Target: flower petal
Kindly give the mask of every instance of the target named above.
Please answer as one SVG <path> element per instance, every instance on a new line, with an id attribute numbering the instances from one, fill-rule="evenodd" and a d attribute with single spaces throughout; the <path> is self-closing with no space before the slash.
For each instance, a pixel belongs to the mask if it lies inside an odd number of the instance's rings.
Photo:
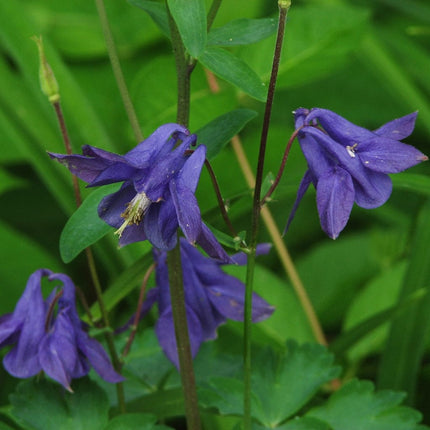
<path id="1" fill-rule="evenodd" d="M 175 207 L 173 203 L 172 198 L 169 193 L 168 199 L 159 203 L 155 203 L 150 206 L 143 220 L 143 224 L 145 235 L 152 245 L 161 250 L 165 250 L 167 251 L 173 249 L 177 242 L 176 232 L 179 225 L 178 222 Z"/>
<path id="2" fill-rule="evenodd" d="M 351 146 L 355 143 L 364 141 L 372 137 L 373 133 L 370 131 L 354 124 L 332 111 L 326 109 L 314 108 L 310 112 L 306 119 L 306 123 L 310 124 L 313 120 L 317 119 L 323 128 L 328 134 L 330 137 L 344 146 L 351 145 Z"/>
<path id="3" fill-rule="evenodd" d="M 194 244 L 199 236 L 200 234 L 202 222 L 199 206 L 193 192 L 178 181 L 178 183 L 174 180 L 170 180 L 169 187 L 175 209 L 178 222 L 185 236 L 190 244 Z"/>
<path id="4" fill-rule="evenodd" d="M 202 333 L 201 336 L 203 341 L 204 341 L 216 338 L 217 334 L 217 327 L 225 321 L 225 317 L 220 314 L 215 307 L 212 306 L 207 294 L 208 290 L 201 282 L 195 270 L 195 262 L 187 259 L 183 258 L 182 262 L 185 300 L 187 308 L 192 310 L 198 318 Z"/>
<path id="5" fill-rule="evenodd" d="M 74 335 L 74 327 L 71 321 L 64 310 L 56 318 L 54 325 L 49 333 L 45 335 L 40 343 L 38 351 L 41 366 L 44 372 L 53 379 L 57 381 L 70 391 L 71 391 L 70 383 L 73 375 L 72 374 L 76 364 L 77 358 L 77 348 Z"/>
<path id="6" fill-rule="evenodd" d="M 124 157 L 130 164 L 140 169 L 145 168 L 150 166 L 154 158 L 158 156 L 160 152 L 167 153 L 171 151 L 178 139 L 189 135 L 188 129 L 182 126 L 174 123 L 169 123 L 161 126 L 156 130 L 146 139 L 127 153 Z M 169 139 L 170 135 L 177 133 L 179 134 L 173 139 Z"/>
<path id="7" fill-rule="evenodd" d="M 44 335 L 46 314 L 46 310 L 41 291 L 41 280 L 43 276 L 50 275 L 52 272 L 46 269 L 40 269 L 32 274 L 29 278 L 24 292 L 17 304 L 12 316 L 20 330 L 19 337 L 16 344 L 4 358 L 3 363 L 7 372 L 16 377 L 21 378 L 26 378 L 37 374 L 41 369 L 37 353 L 40 342 Z"/>
<path id="8" fill-rule="evenodd" d="M 387 175 L 379 172 L 375 172 L 369 169 L 366 178 L 365 184 L 357 181 L 354 177 L 353 180 L 355 191 L 355 201 L 358 206 L 367 209 L 372 209 L 380 206 L 386 202 L 390 196 L 392 191 L 392 185 L 391 178 Z"/>
<path id="9" fill-rule="evenodd" d="M 177 347 L 172 312 L 170 308 L 164 311 L 160 316 L 155 326 L 155 330 L 159 343 L 167 357 L 176 367 L 179 371 L 179 360 L 177 352 Z M 199 321 L 197 317 L 192 310 L 187 308 L 186 311 L 190 342 L 191 352 L 193 357 L 196 355 L 203 340 L 202 337 L 202 333 Z"/>
<path id="10" fill-rule="evenodd" d="M 312 182 L 312 174 L 310 170 L 307 170 L 300 184 L 297 194 L 297 196 L 290 214 L 285 227 L 284 230 L 283 234 L 286 234 L 293 219 L 300 203 L 309 186 Z"/>
<path id="11" fill-rule="evenodd" d="M 395 140 L 382 137 L 375 137 L 374 139 L 370 139 L 363 143 L 359 144 L 356 151 L 361 161 L 367 168 L 377 172 L 386 173 L 397 173 L 407 169 L 429 158 L 414 147 Z"/>
<path id="12" fill-rule="evenodd" d="M 317 184 L 317 206 L 322 229 L 333 239 L 336 239 L 345 226 L 349 218 L 354 201 L 355 194 L 352 180 L 350 174 L 342 168 L 338 167 L 330 172 L 320 177 Z"/>
<path id="13" fill-rule="evenodd" d="M 67 167 L 71 173 L 75 175 L 82 180 L 90 184 L 102 171 L 111 164 L 111 162 L 98 158 L 90 158 L 86 156 L 78 155 L 71 155 L 52 153 L 48 152 L 48 154 L 51 158 L 56 160 Z"/>
<path id="14" fill-rule="evenodd" d="M 227 254 L 208 227 L 202 222 L 200 233 L 197 239 L 197 242 L 201 247 L 209 256 L 222 262 L 228 264 L 234 264 L 234 262 L 228 254 Z"/>
<path id="15" fill-rule="evenodd" d="M 208 295 L 212 303 L 221 315 L 225 316 L 227 318 L 238 321 L 243 321 L 244 317 L 244 305 L 245 287 L 243 283 L 232 276 L 225 274 L 224 282 L 221 284 L 213 285 L 208 288 Z M 261 321 L 269 317 L 274 312 L 274 307 L 270 306 L 267 302 L 258 295 L 253 292 L 252 299 L 252 321 L 257 322 Z"/>
<path id="16" fill-rule="evenodd" d="M 205 161 L 206 155 L 206 149 L 205 145 L 200 145 L 187 160 L 182 168 L 178 174 L 178 178 L 177 181 L 184 185 L 194 193 L 196 190 L 199 179 L 203 165 Z"/>
<path id="17" fill-rule="evenodd" d="M 84 355 L 98 374 L 106 381 L 112 383 L 117 383 L 122 381 L 125 379 L 114 370 L 107 354 L 100 343 L 89 337 L 85 332 L 81 331 L 76 334 L 77 344 L 79 349 Z"/>
<path id="18" fill-rule="evenodd" d="M 153 161 L 151 168 L 146 174 L 141 177 L 138 177 L 134 182 L 135 189 L 139 192 L 143 192 L 147 195 L 149 199 L 155 202 L 165 198 L 165 194 L 169 182 L 177 176 L 187 160 L 185 152 L 195 140 L 195 136 L 191 135 L 186 138 L 179 146 L 160 159 Z"/>
<path id="19" fill-rule="evenodd" d="M 412 132 L 414 128 L 418 112 L 415 112 L 389 122 L 377 129 L 372 132 L 383 137 L 393 139 L 398 141 L 403 139 L 409 136 Z"/>
<path id="20" fill-rule="evenodd" d="M 133 186 L 129 182 L 125 182 L 120 189 L 116 192 L 106 196 L 103 198 L 98 207 L 98 214 L 100 218 L 113 227 L 118 228 L 123 224 L 124 220 L 121 215 L 127 207 L 127 204 L 136 196 L 136 192 Z"/>

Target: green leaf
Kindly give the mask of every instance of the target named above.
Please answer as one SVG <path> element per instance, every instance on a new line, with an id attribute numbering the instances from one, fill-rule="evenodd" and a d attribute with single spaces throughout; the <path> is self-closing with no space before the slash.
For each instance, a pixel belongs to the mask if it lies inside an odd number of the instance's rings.
<path id="1" fill-rule="evenodd" d="M 314 344 L 306 344 L 299 346 L 295 341 L 287 341 L 287 352 L 283 354 L 275 354 L 267 348 L 260 356 L 254 358 L 255 368 L 252 379 L 253 391 L 257 397 L 261 406 L 258 415 L 254 415 L 262 424 L 272 428 L 289 418 L 308 402 L 316 393 L 320 387 L 338 376 L 341 368 L 333 365 L 333 355 L 320 345 Z"/>
<path id="2" fill-rule="evenodd" d="M 297 417 L 293 419 L 282 425 L 274 427 L 277 430 L 332 430 L 329 425 L 319 420 L 314 418 L 304 417 Z M 253 426 L 253 430 L 261 430 L 268 429 L 268 427 L 262 426 L 257 424 Z"/>
<path id="3" fill-rule="evenodd" d="M 362 45 L 362 53 L 359 57 L 372 72 L 375 73 L 381 84 L 385 86 L 389 91 L 395 93 L 396 98 L 403 101 L 404 106 L 413 111 L 419 110 L 419 116 L 422 124 L 429 133 L 430 129 L 430 103 L 423 93 L 413 80 L 403 69 L 400 63 L 396 59 L 397 57 L 392 55 L 378 37 L 369 32 Z"/>
<path id="4" fill-rule="evenodd" d="M 155 415 L 139 413 L 128 413 L 126 414 L 120 415 L 111 420 L 104 430 L 166 430 L 172 428 L 162 425 L 156 425 L 157 419 Z"/>
<path id="5" fill-rule="evenodd" d="M 197 133 L 199 144 L 205 144 L 207 148 L 206 159 L 212 160 L 231 139 L 235 135 L 240 132 L 245 125 L 251 120 L 257 116 L 257 112 L 247 109 L 237 109 L 220 116 L 195 132 Z"/>
<path id="6" fill-rule="evenodd" d="M 145 273 L 152 261 L 151 246 L 149 242 L 145 241 L 143 245 L 142 253 L 144 256 L 136 261 L 129 267 L 123 271 L 121 273 L 109 286 L 103 294 L 103 299 L 107 310 L 110 310 L 140 284 Z M 95 320 L 99 319 L 101 316 L 97 302 L 91 308 L 91 312 Z"/>
<path id="7" fill-rule="evenodd" d="M 408 402 L 413 402 L 420 365 L 428 340 L 428 335 L 430 328 L 430 294 L 427 295 L 411 309 L 393 322 L 390 331 L 383 355 L 379 373 L 379 385 L 383 388 L 390 388 L 399 389 L 408 393 Z M 416 291 L 423 288 L 429 291 L 430 287 L 430 250 L 428 246 L 430 242 L 430 200 L 426 201 L 420 212 L 416 223 L 411 248 L 410 262 L 404 279 L 402 288 L 398 299 L 400 303 Z"/>
<path id="8" fill-rule="evenodd" d="M 291 9 L 287 23 L 285 36 L 277 83 L 277 88 L 289 88 L 320 79 L 328 75 L 348 62 L 360 44 L 367 27 L 369 15 L 367 9 L 354 7 L 349 4 L 335 4 L 331 2 L 323 2 L 316 5 L 298 6 Z M 241 51 L 241 55 L 258 74 L 263 81 L 267 81 L 270 75 L 275 41 L 273 37 L 259 43 L 258 50 L 253 46 L 246 47 Z"/>
<path id="9" fill-rule="evenodd" d="M 211 29 L 211 30 L 208 36 L 208 45 L 226 46 L 245 45 L 257 42 L 273 34 L 277 29 L 277 19 L 273 18 L 251 19 L 242 18 L 242 19 L 233 20 L 221 27 Z"/>
<path id="10" fill-rule="evenodd" d="M 268 340 L 272 341 L 274 345 L 284 347 L 285 343 L 290 337 L 300 342 L 310 342 L 314 340 L 314 336 L 310 327 L 309 322 L 298 299 L 291 286 L 287 283 L 285 279 L 277 275 L 270 270 L 259 264 L 258 263 L 255 270 L 254 287 L 255 292 L 261 296 L 275 307 L 275 311 L 271 317 L 254 325 L 253 330 L 253 340 L 262 345 L 267 345 Z M 244 282 L 246 278 L 246 266 L 229 265 L 224 267 L 223 270 Z M 243 327 L 242 323 L 230 321 L 229 326 L 235 329 L 240 337 L 243 333 Z M 288 320 L 289 324 L 284 323 Z M 273 249 L 270 253 L 274 253 Z"/>
<path id="11" fill-rule="evenodd" d="M 300 347 L 295 341 L 288 341 L 286 352 L 275 353 L 269 349 L 264 350 L 254 358 L 254 372 L 252 376 L 252 414 L 260 423 L 269 428 L 275 428 L 308 402 L 322 385 L 336 377 L 339 373 L 339 368 L 333 365 L 333 357 L 324 347 L 314 344 L 306 344 Z M 206 407 L 215 407 L 223 414 L 241 415 L 243 411 L 243 381 L 230 378 L 213 378 L 209 380 L 210 389 L 204 388 L 199 391 L 199 397 L 202 404 Z M 301 428 L 292 426 L 291 428 Z"/>
<path id="12" fill-rule="evenodd" d="M 97 208 L 103 197 L 118 190 L 119 184 L 113 184 L 104 186 L 93 192 L 86 198 L 82 204 L 68 220 L 61 234 L 59 244 L 61 257 L 64 262 L 68 263 L 74 259 L 81 251 L 98 241 L 110 231 L 112 230 L 112 227 L 103 221 L 98 215 Z"/>
<path id="13" fill-rule="evenodd" d="M 29 275 L 41 267 L 46 267 L 54 271 L 60 272 L 64 270 L 64 266 L 60 265 L 57 258 L 55 258 L 39 244 L 33 241 L 22 232 L 14 229 L 9 225 L 0 220 L 0 261 L 4 262 L 0 266 L 0 278 L 2 282 L 2 286 L 0 289 L 0 314 L 11 312 L 24 289 Z"/>
<path id="14" fill-rule="evenodd" d="M 170 37 L 170 30 L 168 21 L 168 17 L 166 9 L 164 2 L 162 3 L 153 1 L 145 0 L 128 0 L 129 3 L 142 9 L 146 11 L 161 30 L 169 39 Z"/>
<path id="15" fill-rule="evenodd" d="M 184 413 L 183 391 L 181 387 L 157 391 L 152 394 L 146 395 L 127 403 L 127 410 L 131 412 L 135 411 L 138 412 L 151 413 L 156 415 L 161 420 L 170 417 L 183 415 Z"/>
<path id="16" fill-rule="evenodd" d="M 404 393 L 395 392 L 386 390 L 375 393 L 373 383 L 366 381 L 353 380 L 346 384 L 341 389 L 334 393 L 324 405 L 311 410 L 306 416 L 311 417 L 315 417 L 328 423 L 333 430 L 355 430 L 359 429 L 374 430 L 408 430 L 415 429 L 416 424 L 421 420 L 421 414 L 413 409 L 399 405 L 405 397 Z"/>
<path id="17" fill-rule="evenodd" d="M 363 338 L 382 325 L 400 315 L 405 311 L 409 309 L 410 306 L 415 305 L 417 301 L 421 300 L 428 293 L 423 289 L 417 291 L 409 298 L 403 302 L 375 314 L 353 327 L 335 339 L 329 346 L 330 350 L 336 354 L 340 354 L 344 353 Z M 366 348 L 368 353 L 369 348 Z"/>
<path id="18" fill-rule="evenodd" d="M 301 259 L 298 262 L 297 266 L 300 275 L 318 315 L 323 322 L 328 325 L 334 325 L 340 322 L 348 306 L 354 298 L 356 292 L 364 282 L 371 278 L 378 269 L 378 262 L 374 255 L 373 244 L 370 235 L 361 233 L 360 235 L 351 235 L 343 237 L 341 241 L 323 241 L 321 245 L 317 245 Z"/>
<path id="19" fill-rule="evenodd" d="M 245 62 L 224 49 L 218 48 L 208 47 L 199 58 L 199 61 L 207 68 L 221 78 L 234 85 L 252 97 L 263 102 L 266 100 L 266 95 L 267 91 L 265 86 L 258 76 Z"/>
<path id="20" fill-rule="evenodd" d="M 51 381 L 33 379 L 21 382 L 14 393 L 10 397 L 12 407 L 11 414 L 17 421 L 28 429 L 35 430 L 70 430 L 83 429 L 100 430 L 104 429 L 108 421 L 109 404 L 105 392 L 94 383 L 85 378 L 73 380 L 72 386 L 74 393 L 66 392 L 62 386 Z"/>
<path id="21" fill-rule="evenodd" d="M 430 196 L 430 177 L 425 175 L 406 173 L 402 173 L 400 174 L 392 175 L 391 178 L 393 183 L 393 187 L 397 189 L 401 189 L 411 191 L 428 196 Z"/>
<path id="22" fill-rule="evenodd" d="M 205 0 L 168 0 L 167 2 L 171 14 L 177 26 L 184 45 L 192 57 L 197 58 L 203 51 L 206 45 L 207 33 L 207 25 L 205 5 Z"/>

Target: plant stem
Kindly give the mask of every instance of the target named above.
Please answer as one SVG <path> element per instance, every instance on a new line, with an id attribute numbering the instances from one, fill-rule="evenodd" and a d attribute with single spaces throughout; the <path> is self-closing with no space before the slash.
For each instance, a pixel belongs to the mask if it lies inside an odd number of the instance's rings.
<path id="1" fill-rule="evenodd" d="M 179 360 L 181 380 L 185 399 L 185 411 L 188 430 L 198 430 L 201 428 L 196 387 L 193 366 L 193 362 L 190 345 L 186 313 L 181 260 L 179 234 L 176 247 L 171 251 L 168 252 L 167 260 L 168 264 L 169 282 L 173 317 L 174 321 L 177 349 Z"/>
<path id="2" fill-rule="evenodd" d="M 207 31 L 209 34 L 209 31 L 214 21 L 220 6 L 221 6 L 222 0 L 213 0 L 209 11 L 207 17 Z"/>
<path id="3" fill-rule="evenodd" d="M 87 261 L 92 281 L 102 316 L 103 323 L 105 327 L 110 327 L 108 313 L 104 304 L 101 286 L 100 283 L 93 254 L 91 249 L 89 247 L 85 249 Z M 57 117 L 65 146 L 67 154 L 72 154 L 72 150 L 70 140 L 59 100 L 56 100 L 53 104 Z M 120 364 L 114 344 L 112 332 L 106 332 L 105 337 L 113 364 L 115 369 L 120 373 Z M 116 385 L 119 408 L 120 408 L 121 412 L 125 412 L 125 399 L 122 381 L 116 384 Z M 78 208 L 80 205 L 82 200 L 76 176 L 72 175 L 77 206 Z"/>
<path id="4" fill-rule="evenodd" d="M 189 336 L 186 312 L 183 280 L 180 249 L 179 230 L 177 233 L 177 243 L 175 248 L 167 253 L 167 259 L 171 300 L 180 372 L 182 386 L 184 395 L 185 411 L 188 430 L 201 430 L 201 424 L 198 406 L 197 394 Z M 190 102 L 190 78 L 196 62 L 191 62 L 186 52 L 180 35 L 177 27 L 170 12 L 166 0 L 166 5 L 168 13 L 172 44 L 175 59 L 177 75 L 178 96 L 177 103 L 177 122 L 187 127 L 189 122 Z"/>
<path id="5" fill-rule="evenodd" d="M 59 100 L 52 103 L 56 114 L 60 129 L 67 154 L 70 155 L 72 154 L 72 149 L 64 118 L 62 111 L 61 105 Z M 78 207 L 82 204 L 82 200 L 80 191 L 77 177 L 74 175 L 70 175 L 72 176 L 72 180 L 75 197 L 76 205 Z"/>
<path id="6" fill-rule="evenodd" d="M 216 195 L 219 207 L 223 218 L 233 237 L 237 237 L 238 235 L 230 219 L 226 210 L 225 204 L 221 194 L 220 188 L 215 174 L 209 161 L 205 158 L 205 165 L 211 179 L 212 184 Z"/>
<path id="7" fill-rule="evenodd" d="M 277 36 L 271 74 L 268 91 L 260 142 L 260 147 L 256 175 L 252 213 L 251 232 L 246 279 L 244 326 L 244 416 L 243 418 L 244 430 L 251 430 L 252 425 L 251 408 L 251 346 L 252 324 L 252 300 L 256 249 L 259 225 L 261 189 L 268 132 L 269 128 L 274 95 L 285 28 L 286 17 L 288 9 L 279 1 L 279 19 Z"/>
<path id="8" fill-rule="evenodd" d="M 281 164 L 275 179 L 264 197 L 262 198 L 260 203 L 261 207 L 265 204 L 265 202 L 269 199 L 279 183 L 280 180 L 282 176 L 291 147 L 294 140 L 299 132 L 301 128 L 300 128 L 296 130 L 295 130 L 291 136 L 289 140 L 285 149 Z"/>
<path id="9" fill-rule="evenodd" d="M 132 329 L 129 337 L 121 355 L 121 362 L 127 356 L 130 350 L 136 334 L 141 314 L 143 304 L 145 295 L 146 287 L 150 276 L 156 267 L 154 262 L 148 269 L 145 274 L 142 283 L 138 300 L 138 304 L 133 322 Z"/>
<path id="10" fill-rule="evenodd" d="M 271 213 L 269 207 L 265 206 L 261 208 L 261 215 L 280 259 L 282 265 L 287 276 L 290 280 L 296 294 L 306 315 L 315 338 L 320 344 L 327 345 L 327 341 L 309 297 L 297 271 L 286 246 L 282 239 L 281 234 Z M 239 138 L 236 136 L 232 139 L 231 143 L 245 178 L 249 187 L 253 188 L 255 183 L 255 179 L 249 163 Z"/>
<path id="11" fill-rule="evenodd" d="M 96 5 L 101 23 L 106 44 L 112 68 L 123 103 L 137 143 L 143 141 L 143 135 L 139 125 L 136 113 L 127 88 L 114 41 L 103 0 L 95 0 Z"/>

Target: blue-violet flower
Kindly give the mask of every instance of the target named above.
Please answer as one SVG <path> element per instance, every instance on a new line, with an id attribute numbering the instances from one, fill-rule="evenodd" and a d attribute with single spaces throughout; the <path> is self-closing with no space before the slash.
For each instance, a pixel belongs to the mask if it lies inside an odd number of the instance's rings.
<path id="1" fill-rule="evenodd" d="M 196 141 L 196 136 L 190 134 L 186 127 L 172 123 L 161 126 L 149 137 L 123 156 L 87 145 L 83 147 L 83 155 L 67 155 L 50 153 L 49 155 L 68 167 L 71 172 L 87 183 L 91 187 L 119 182 L 123 182 L 121 188 L 116 192 L 103 198 L 98 208 L 99 216 L 108 224 L 118 229 L 120 247 L 137 241 L 149 240 L 156 248 L 163 250 L 172 250 L 177 243 L 176 232 L 179 226 L 191 244 L 198 243 L 211 256 L 227 262 L 229 258 L 207 226 L 202 221 L 199 207 L 194 195 L 206 154 L 206 146 L 200 145 L 191 155 L 186 152 Z"/>
<path id="2" fill-rule="evenodd" d="M 417 113 L 415 112 L 387 123 L 376 130 L 371 131 L 353 124 L 332 111 L 320 108 L 308 109 L 300 108 L 295 111 L 295 125 L 300 145 L 308 165 L 308 169 L 299 187 L 297 198 L 287 224 L 287 228 L 292 220 L 299 204 L 308 187 L 312 183 L 316 189 L 317 208 L 322 229 L 334 240 L 347 224 L 354 201 L 360 207 L 368 209 L 375 208 L 385 203 L 392 192 L 392 183 L 388 173 L 398 173 L 429 158 L 412 146 L 399 141 L 412 134 Z"/>
<path id="3" fill-rule="evenodd" d="M 225 322 L 227 318 L 238 321 L 242 321 L 244 316 L 244 299 L 245 287 L 243 283 L 236 278 L 225 273 L 220 267 L 223 263 L 204 256 L 196 249 L 181 237 L 180 244 L 186 310 L 191 350 L 193 357 L 197 354 L 202 342 L 216 338 L 218 326 Z M 166 252 L 154 249 L 154 256 L 156 263 L 156 287 L 149 291 L 142 309 L 142 317 L 157 301 L 159 317 L 155 327 L 156 334 L 160 344 L 167 357 L 179 368 L 173 318 L 170 297 Z M 268 318 L 275 309 L 254 292 L 253 298 L 252 321 L 258 322 Z M 240 253 L 232 257 L 233 261 L 238 264 L 246 264 L 246 254 Z M 261 253 L 269 252 L 269 245 L 260 245 L 257 251 Z"/>
<path id="4" fill-rule="evenodd" d="M 72 379 L 82 377 L 88 373 L 91 365 L 100 376 L 108 382 L 115 383 L 122 381 L 122 376 L 115 372 L 106 353 L 100 343 L 88 336 L 78 315 L 75 303 L 75 287 L 71 279 L 63 274 L 56 274 L 47 269 L 39 269 L 29 277 L 25 290 L 18 302 L 13 313 L 7 314 L 0 317 L 0 348 L 10 345 L 14 346 L 5 356 L 3 362 L 6 371 L 17 378 L 27 378 L 35 375 L 42 371 L 71 391 L 70 383 Z M 55 289 L 45 301 L 42 296 L 41 285 L 42 277 L 46 277 L 51 281 L 57 280 L 63 284 L 62 295 L 56 297 Z M 58 307 L 56 316 L 53 312 L 58 297 Z"/>

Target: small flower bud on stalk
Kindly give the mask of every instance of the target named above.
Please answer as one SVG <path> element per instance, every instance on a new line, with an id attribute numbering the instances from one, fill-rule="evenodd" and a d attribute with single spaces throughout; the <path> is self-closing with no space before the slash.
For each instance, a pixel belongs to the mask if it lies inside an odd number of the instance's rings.
<path id="1" fill-rule="evenodd" d="M 32 38 L 36 43 L 38 48 L 39 54 L 40 63 L 39 70 L 39 76 L 41 88 L 44 94 L 48 97 L 49 101 L 53 104 L 59 101 L 60 97 L 59 91 L 59 87 L 57 81 L 51 68 L 46 59 L 43 44 L 42 37 L 33 36 Z"/>

